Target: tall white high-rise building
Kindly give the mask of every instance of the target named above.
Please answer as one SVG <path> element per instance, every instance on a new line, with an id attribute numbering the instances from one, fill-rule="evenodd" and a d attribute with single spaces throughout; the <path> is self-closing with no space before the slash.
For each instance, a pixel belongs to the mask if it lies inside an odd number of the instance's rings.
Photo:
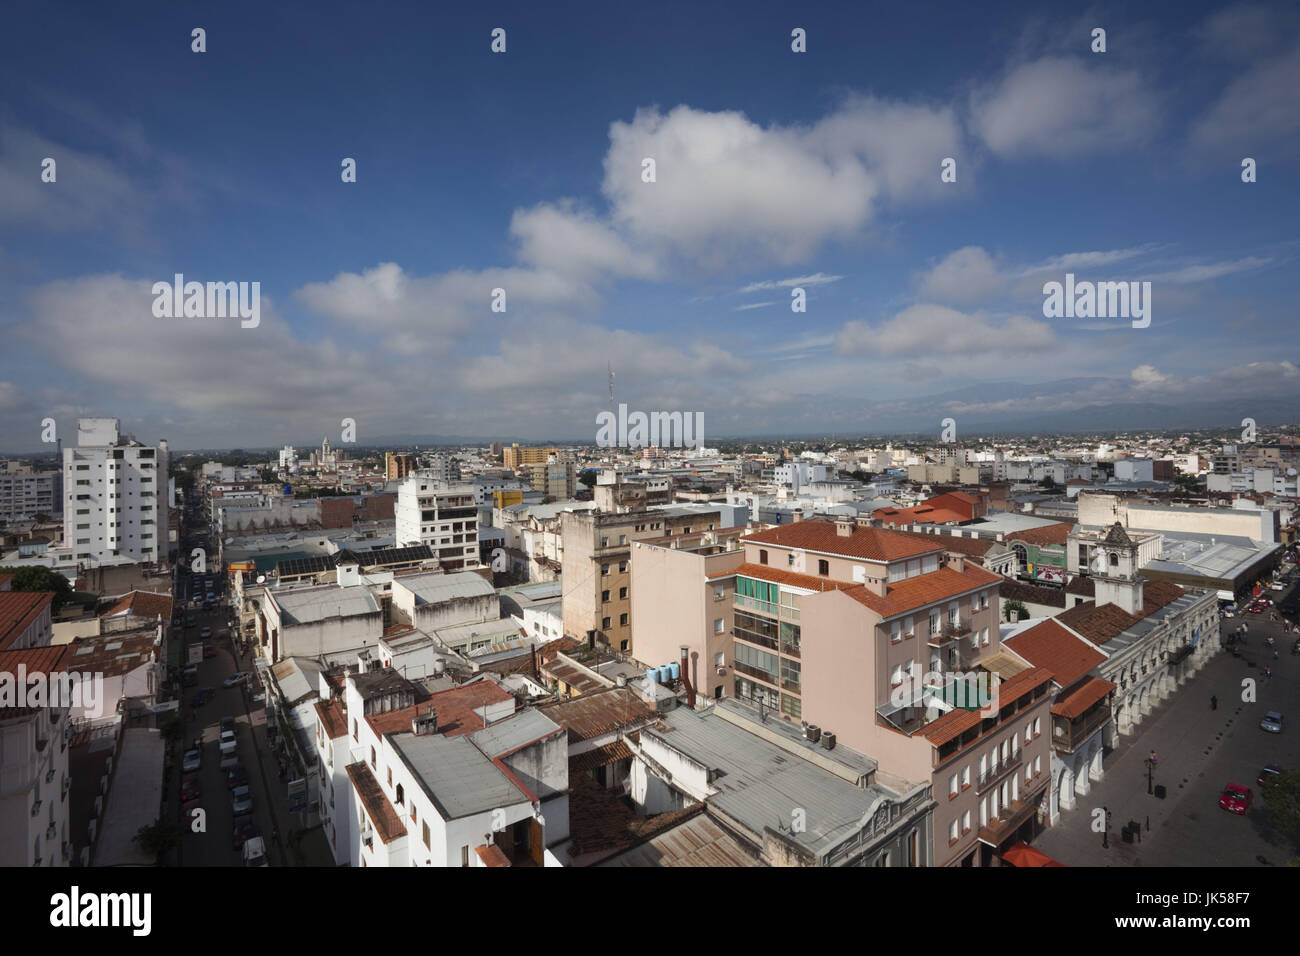
<path id="1" fill-rule="evenodd" d="M 160 562 L 168 557 L 168 450 L 166 441 L 148 447 L 129 436 L 120 435 L 118 419 L 79 419 L 77 448 L 64 449 L 64 546 L 71 549 L 77 562 L 110 564 Z"/>
<path id="2" fill-rule="evenodd" d="M 395 528 L 398 547 L 428 545 L 445 570 L 460 570 L 479 567 L 478 510 L 475 501 L 475 487 L 468 483 L 446 483 L 424 476 L 411 476 L 400 483 L 395 511 Z"/>

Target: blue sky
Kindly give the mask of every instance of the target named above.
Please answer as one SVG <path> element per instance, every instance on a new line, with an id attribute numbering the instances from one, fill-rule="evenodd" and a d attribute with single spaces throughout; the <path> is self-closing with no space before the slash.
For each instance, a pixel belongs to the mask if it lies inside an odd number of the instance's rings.
<path id="1" fill-rule="evenodd" d="M 707 435 L 938 430 L 940 419 L 1014 425 L 1027 409 L 1056 413 L 1087 429 L 1102 405 L 1223 405 L 1225 418 L 1289 407 L 1300 394 L 1295 364 L 1300 136 L 1300 13 L 1291 5 L 1177 3 L 1046 9 L 1043 4 L 938 4 L 874 11 L 857 4 L 501 5 L 459 13 L 448 4 L 9 4 L 0 36 L 0 320 L 9 328 L 0 369 L 0 451 L 34 450 L 45 416 L 70 434 L 78 415 L 120 416 L 126 429 L 182 447 L 317 441 L 354 417 L 359 440 L 466 435 L 593 440 L 613 364 L 618 398 L 634 409 L 704 412 Z M 1152 323 L 1044 318 L 1042 284 L 1068 272 L 1092 281 L 1151 281 Z M 191 281 L 260 281 L 262 323 L 154 317 L 150 286 L 179 272 Z M 1257 159 L 1258 183 L 1241 183 L 1241 158 Z M 357 183 L 340 182 L 342 158 L 357 159 Z M 957 159 L 957 183 L 939 182 L 944 157 Z M 806 29 L 808 53 L 790 51 L 792 28 Z M 792 287 L 806 289 L 807 313 L 791 313 Z M 493 27 L 506 29 L 506 54 L 489 51 Z M 42 158 L 57 160 L 57 182 L 40 182 Z M 1093 27 L 1106 29 L 1107 53 L 1090 51 Z M 207 53 L 191 52 L 192 28 L 206 29 Z M 644 157 L 656 158 L 656 183 L 640 181 Z M 507 290 L 506 314 L 489 308 L 496 287 Z"/>

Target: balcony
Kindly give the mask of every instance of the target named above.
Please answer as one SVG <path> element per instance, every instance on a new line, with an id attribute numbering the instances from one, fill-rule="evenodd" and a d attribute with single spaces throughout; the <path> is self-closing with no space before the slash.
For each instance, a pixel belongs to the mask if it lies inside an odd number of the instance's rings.
<path id="1" fill-rule="evenodd" d="M 798 694 L 801 694 L 801 682 L 787 679 L 782 679 L 780 685 L 782 690 Z"/>
<path id="2" fill-rule="evenodd" d="M 801 658 L 800 645 L 782 642 L 780 646 L 780 653 L 788 657 Z"/>
<path id="3" fill-rule="evenodd" d="M 732 664 L 735 671 L 764 682 L 774 687 L 778 685 L 778 679 L 776 675 L 737 661 Z"/>
<path id="4" fill-rule="evenodd" d="M 1035 792 L 1014 801 L 1000 810 L 997 817 L 990 819 L 988 823 L 979 828 L 978 837 L 980 841 L 997 848 L 1014 836 L 1020 827 L 1033 816 L 1038 807 L 1047 782 L 1045 781 Z"/>
<path id="5" fill-rule="evenodd" d="M 1073 753 L 1077 748 L 1082 746 L 1101 728 L 1111 722 L 1109 696 L 1076 720 L 1067 722 L 1065 718 L 1053 716 L 1053 748 L 1059 753 Z"/>
<path id="6" fill-rule="evenodd" d="M 977 776 L 976 787 L 977 795 L 996 785 L 1011 772 L 1023 766 L 1023 751 L 1018 750 L 1005 761 L 991 767 Z"/>
<path id="7" fill-rule="evenodd" d="M 733 627 L 732 633 L 735 638 L 745 642 L 764 647 L 773 650 L 778 650 L 780 646 L 777 639 L 764 636 L 751 631 Z"/>

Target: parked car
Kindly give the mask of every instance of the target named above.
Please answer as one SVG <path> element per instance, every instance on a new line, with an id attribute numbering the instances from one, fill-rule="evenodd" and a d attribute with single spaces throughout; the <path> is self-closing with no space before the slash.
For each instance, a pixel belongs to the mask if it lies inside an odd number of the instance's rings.
<path id="1" fill-rule="evenodd" d="M 246 681 L 250 675 L 246 672 L 238 672 L 227 677 L 223 682 L 223 686 L 227 688 L 233 687 Z"/>
<path id="2" fill-rule="evenodd" d="M 181 783 L 182 788 L 183 788 L 191 784 L 197 783 L 200 779 L 201 775 L 198 771 L 186 773 L 182 776 Z"/>
<path id="3" fill-rule="evenodd" d="M 231 791 L 232 809 L 233 813 L 237 815 L 242 813 L 251 812 L 253 804 L 250 788 L 246 785 L 235 786 Z"/>
<path id="4" fill-rule="evenodd" d="M 209 626 L 204 626 L 200 631 L 200 639 L 206 639 L 212 636 L 212 628 Z"/>
<path id="5" fill-rule="evenodd" d="M 184 687 L 197 686 L 198 676 L 197 666 L 187 666 L 183 672 L 183 678 L 182 682 Z"/>
<path id="6" fill-rule="evenodd" d="M 1242 815 L 1246 813 L 1252 801 L 1253 794 L 1250 788 L 1234 783 L 1227 783 L 1219 800 L 1219 806 L 1223 809 Z"/>
<path id="7" fill-rule="evenodd" d="M 1260 728 L 1271 733 L 1281 733 L 1283 728 L 1283 715 L 1279 712 L 1271 711 L 1266 713 L 1265 717 L 1260 722 Z"/>
<path id="8" fill-rule="evenodd" d="M 201 769 L 201 751 L 197 749 L 191 749 L 185 753 L 183 760 L 182 768 L 184 772 L 197 771 Z"/>
<path id="9" fill-rule="evenodd" d="M 240 764 L 232 768 L 227 771 L 227 778 L 228 788 L 233 790 L 237 787 L 248 784 L 248 775 L 246 769 Z"/>
<path id="10" fill-rule="evenodd" d="M 222 755 L 219 766 L 222 771 L 228 771 L 233 768 L 240 766 L 240 761 L 236 752 Z"/>
<path id="11" fill-rule="evenodd" d="M 201 790 L 199 782 L 195 781 L 187 785 L 182 785 L 180 792 L 179 799 L 183 803 L 199 799 L 201 795 Z"/>
<path id="12" fill-rule="evenodd" d="M 1262 769 L 1257 779 L 1257 784 L 1262 790 L 1265 786 L 1267 781 L 1275 778 L 1281 775 L 1283 768 L 1278 764 L 1274 763 L 1270 763 Z"/>
<path id="13" fill-rule="evenodd" d="M 234 731 L 221 731 L 219 739 L 219 745 L 220 753 L 224 756 L 230 754 L 235 753 L 237 749 L 237 739 Z"/>
<path id="14" fill-rule="evenodd" d="M 229 731 L 234 732 L 236 729 L 236 722 L 234 716 L 226 716 L 221 718 L 220 723 L 220 731 Z"/>
<path id="15" fill-rule="evenodd" d="M 258 829 L 253 823 L 251 814 L 243 814 L 235 817 L 232 827 L 232 848 L 236 850 L 241 848 L 245 840 L 259 833 Z"/>

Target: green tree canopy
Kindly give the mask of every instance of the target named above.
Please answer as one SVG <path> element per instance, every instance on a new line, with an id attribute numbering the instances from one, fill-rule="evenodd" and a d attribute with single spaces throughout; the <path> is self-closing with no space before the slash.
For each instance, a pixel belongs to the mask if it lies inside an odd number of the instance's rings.
<path id="1" fill-rule="evenodd" d="M 66 577 L 53 569 L 39 566 L 1 567 L 0 571 L 14 574 L 11 584 L 12 590 L 25 592 L 48 591 L 54 592 L 52 611 L 57 613 L 72 594 L 72 586 Z"/>

